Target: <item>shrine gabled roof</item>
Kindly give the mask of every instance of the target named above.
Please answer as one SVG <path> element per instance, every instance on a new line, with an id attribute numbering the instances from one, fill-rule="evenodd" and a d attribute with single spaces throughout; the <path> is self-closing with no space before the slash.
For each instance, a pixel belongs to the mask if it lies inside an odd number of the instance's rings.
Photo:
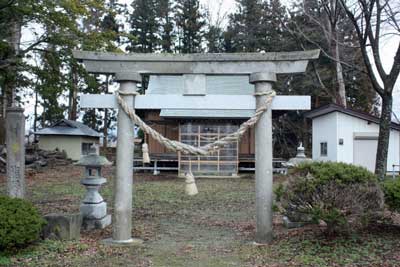
<path id="1" fill-rule="evenodd" d="M 254 110 L 196 110 L 174 109 L 162 109 L 160 115 L 161 117 L 168 118 L 204 118 L 225 119 L 248 119 L 254 114 Z"/>
<path id="2" fill-rule="evenodd" d="M 75 121 L 64 119 L 62 119 L 51 126 L 46 128 L 41 129 L 35 132 L 34 134 L 39 135 L 58 135 L 77 136 L 81 136 L 98 137 L 102 136 L 97 132 L 86 125 L 82 123 Z"/>
<path id="3" fill-rule="evenodd" d="M 206 83 L 206 95 L 250 95 L 254 93 L 254 85 L 250 84 L 248 75 L 205 75 Z M 181 95 L 184 94 L 184 79 L 182 75 L 151 75 L 148 87 L 146 94 L 177 94 Z"/>
<path id="4" fill-rule="evenodd" d="M 207 95 L 252 95 L 254 92 L 254 85 L 250 84 L 248 75 L 225 75 L 221 76 L 211 75 L 205 75 L 205 82 L 206 86 L 205 93 Z M 218 118 L 241 119 L 245 119 L 251 117 L 255 110 L 204 110 L 182 109 L 162 109 L 160 115 L 161 117 L 170 118 Z M 148 88 L 145 94 L 153 94 L 162 95 L 166 94 L 181 95 L 185 94 L 184 79 L 182 75 L 151 75 Z M 196 88 L 192 88 L 191 91 L 196 93 Z"/>

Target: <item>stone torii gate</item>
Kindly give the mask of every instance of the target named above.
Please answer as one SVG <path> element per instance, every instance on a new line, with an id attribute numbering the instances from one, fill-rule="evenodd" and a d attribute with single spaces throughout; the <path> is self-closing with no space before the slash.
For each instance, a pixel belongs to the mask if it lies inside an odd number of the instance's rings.
<path id="1" fill-rule="evenodd" d="M 268 96 L 264 94 L 272 91 L 273 84 L 276 80 L 276 74 L 289 73 L 299 73 L 305 71 L 309 60 L 318 58 L 319 50 L 296 52 L 260 53 L 208 54 L 123 54 L 74 51 L 74 57 L 83 62 L 88 72 L 99 74 L 114 74 L 116 81 L 120 83 L 119 93 L 132 109 L 181 109 L 204 110 L 209 109 L 254 110 L 264 104 Z M 275 96 L 271 108 L 263 114 L 255 127 L 255 163 L 256 209 L 256 243 L 268 243 L 273 239 L 272 220 L 273 186 L 272 145 L 272 110 L 310 110 L 310 96 Z M 132 221 L 132 199 L 134 136 L 133 130 L 134 124 L 124 111 L 118 113 L 117 152 L 116 173 L 114 193 L 113 235 L 110 242 L 118 244 L 128 244 L 136 241 L 131 237 Z M 206 74 L 213 75 L 249 75 L 249 82 L 255 85 L 255 96 L 243 95 L 208 95 L 204 93 L 198 93 L 190 88 L 198 89 L 197 92 L 201 92 L 204 86 L 204 78 Z M 137 83 L 141 81 L 141 74 L 160 75 L 183 75 L 186 95 L 136 95 Z M 81 95 L 81 108 L 118 108 L 117 100 L 115 95 Z"/>

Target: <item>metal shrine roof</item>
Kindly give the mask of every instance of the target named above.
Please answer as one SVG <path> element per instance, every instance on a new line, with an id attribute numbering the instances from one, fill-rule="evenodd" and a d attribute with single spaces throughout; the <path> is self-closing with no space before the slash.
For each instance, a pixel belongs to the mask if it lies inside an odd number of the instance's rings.
<path id="1" fill-rule="evenodd" d="M 252 95 L 254 92 L 254 86 L 249 83 L 249 75 L 205 75 L 205 91 L 201 94 L 212 95 Z M 251 117 L 255 111 L 251 110 L 200 110 L 178 109 L 162 109 L 160 115 L 162 117 L 175 118 L 218 118 L 243 119 Z M 184 95 L 186 91 L 184 83 L 184 77 L 181 75 L 151 75 L 148 87 L 146 94 L 162 94 Z M 195 92 L 199 88 L 189 88 L 190 91 Z"/>
<path id="2" fill-rule="evenodd" d="M 206 91 L 206 95 L 252 95 L 254 92 L 254 85 L 250 84 L 248 75 L 205 75 Z M 182 75 L 151 75 L 148 87 L 146 94 L 184 94 L 184 79 Z"/>
<path id="3" fill-rule="evenodd" d="M 41 129 L 35 132 L 34 134 L 39 135 L 58 135 L 77 136 L 81 136 L 98 137 L 102 136 L 97 132 L 86 125 L 82 123 L 75 121 L 64 119 L 62 120 L 61 120 L 49 127 Z"/>
<path id="4" fill-rule="evenodd" d="M 243 119 L 250 118 L 254 114 L 254 110 L 196 110 L 174 109 L 162 109 L 160 115 L 161 117 L 170 118 L 205 118 L 226 119 Z"/>

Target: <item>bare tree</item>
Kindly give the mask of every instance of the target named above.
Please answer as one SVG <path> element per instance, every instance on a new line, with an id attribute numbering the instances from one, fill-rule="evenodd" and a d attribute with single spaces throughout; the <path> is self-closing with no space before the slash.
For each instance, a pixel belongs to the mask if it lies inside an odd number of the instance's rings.
<path id="1" fill-rule="evenodd" d="M 345 16 L 344 11 L 339 2 L 339 0 L 322 0 L 318 1 L 312 0 L 302 0 L 302 14 L 307 18 L 308 22 L 318 27 L 320 30 L 322 39 L 317 40 L 311 36 L 315 35 L 314 29 L 308 29 L 303 26 L 298 25 L 294 20 L 290 23 L 296 28 L 292 29 L 286 25 L 283 26 L 294 36 L 299 36 L 295 39 L 300 39 L 304 38 L 308 42 L 320 48 L 325 57 L 329 58 L 334 66 L 336 79 L 333 79 L 332 88 L 332 92 L 328 92 L 334 102 L 345 107 L 347 107 L 346 88 L 342 65 L 346 64 L 342 57 L 341 53 L 344 42 L 343 27 L 346 22 L 344 20 Z M 321 86 L 326 89 L 328 88 L 321 83 Z"/>
<path id="2" fill-rule="evenodd" d="M 396 82 L 399 76 L 400 68 L 400 41 L 397 45 L 397 48 L 392 65 L 388 73 L 385 71 L 382 59 L 382 53 L 380 46 L 383 39 L 395 35 L 400 36 L 400 30 L 399 24 L 400 18 L 400 6 L 397 0 L 340 0 L 340 3 L 354 27 L 356 32 L 366 70 L 371 81 L 373 87 L 382 99 L 382 106 L 379 129 L 378 148 L 377 150 L 375 172 L 379 178 L 384 178 L 386 172 L 392 110 L 393 100 L 393 90 Z"/>
<path id="3" fill-rule="evenodd" d="M 333 60 L 335 67 L 336 72 L 337 90 L 336 103 L 346 107 L 346 92 L 345 83 L 343 75 L 343 70 L 340 55 L 340 48 L 339 46 L 342 38 L 340 38 L 339 33 L 339 25 L 341 18 L 343 15 L 343 10 L 338 2 L 340 0 L 323 0 L 318 2 L 322 11 L 319 17 L 315 17 L 309 13 L 308 7 L 304 6 L 305 13 L 309 19 L 318 25 L 321 29 L 328 45 L 329 52 L 330 56 Z M 305 5 L 306 1 L 303 1 L 304 5 Z"/>
<path id="4" fill-rule="evenodd" d="M 226 20 L 228 13 L 222 9 L 223 5 L 223 1 L 219 0 L 218 3 L 214 2 L 215 7 L 211 5 L 210 1 L 206 2 L 208 3 L 202 8 L 205 10 L 205 16 L 206 24 L 208 28 L 206 31 L 205 37 L 207 44 L 207 52 L 214 53 L 222 51 L 223 41 L 223 31 L 224 25 L 223 25 Z"/>

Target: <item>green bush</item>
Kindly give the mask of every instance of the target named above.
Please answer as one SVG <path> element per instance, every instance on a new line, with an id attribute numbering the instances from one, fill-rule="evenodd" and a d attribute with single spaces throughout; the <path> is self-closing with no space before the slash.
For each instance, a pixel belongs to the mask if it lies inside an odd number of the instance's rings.
<path id="1" fill-rule="evenodd" d="M 366 226 L 372 218 L 379 214 L 383 209 L 384 200 L 382 191 L 375 175 L 364 168 L 352 165 L 342 163 L 324 162 L 313 162 L 303 164 L 294 169 L 282 196 L 282 205 L 287 216 L 293 221 L 309 221 L 317 223 L 322 220 L 326 223 L 327 227 L 327 234 L 347 233 L 351 230 Z"/>
<path id="2" fill-rule="evenodd" d="M 393 179 L 389 178 L 383 182 L 383 188 L 385 199 L 385 203 L 386 203 L 390 210 L 399 212 L 400 210 L 400 178 Z"/>
<path id="3" fill-rule="evenodd" d="M 39 214 L 36 208 L 29 202 L 22 199 L 12 198 L 5 196 L 0 196 L 0 250 L 6 250 L 24 247 L 28 244 L 38 239 L 42 228 L 45 222 Z"/>
<path id="4" fill-rule="evenodd" d="M 376 176 L 365 168 L 349 164 L 344 163 L 330 162 L 310 162 L 301 164 L 293 171 L 298 175 L 304 175 L 310 174 L 316 179 L 312 181 L 318 184 L 329 182 L 333 180 L 338 184 L 361 183 L 371 181 L 377 181 Z"/>

